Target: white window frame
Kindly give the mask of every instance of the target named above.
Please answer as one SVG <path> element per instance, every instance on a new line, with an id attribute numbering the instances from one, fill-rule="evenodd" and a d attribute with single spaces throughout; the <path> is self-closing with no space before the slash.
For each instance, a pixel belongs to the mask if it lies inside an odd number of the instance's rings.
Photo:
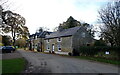
<path id="1" fill-rule="evenodd" d="M 59 50 L 59 47 L 61 49 L 61 45 L 59 43 L 58 45 L 58 51 L 61 51 L 61 50 Z"/>
<path id="2" fill-rule="evenodd" d="M 60 36 L 58 39 L 57 37 L 57 42 L 61 42 L 62 40 L 62 38 Z"/>
<path id="3" fill-rule="evenodd" d="M 37 34 L 35 37 L 36 41 L 37 39 Z"/>
<path id="4" fill-rule="evenodd" d="M 50 49 L 50 45 L 48 43 L 47 48 L 48 52 Z"/>

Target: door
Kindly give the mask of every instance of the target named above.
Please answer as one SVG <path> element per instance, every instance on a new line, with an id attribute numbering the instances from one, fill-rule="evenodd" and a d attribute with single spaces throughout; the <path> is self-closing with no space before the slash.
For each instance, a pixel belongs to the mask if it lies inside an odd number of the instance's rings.
<path id="1" fill-rule="evenodd" d="M 54 52 L 54 44 L 52 44 L 52 52 Z"/>

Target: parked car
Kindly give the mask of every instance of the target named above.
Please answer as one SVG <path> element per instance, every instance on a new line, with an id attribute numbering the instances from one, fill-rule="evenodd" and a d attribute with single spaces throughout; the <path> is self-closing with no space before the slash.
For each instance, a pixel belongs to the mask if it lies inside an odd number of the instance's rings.
<path id="1" fill-rule="evenodd" d="M 2 53 L 11 53 L 15 51 L 15 48 L 11 46 L 5 46 L 3 47 L 2 48 Z"/>

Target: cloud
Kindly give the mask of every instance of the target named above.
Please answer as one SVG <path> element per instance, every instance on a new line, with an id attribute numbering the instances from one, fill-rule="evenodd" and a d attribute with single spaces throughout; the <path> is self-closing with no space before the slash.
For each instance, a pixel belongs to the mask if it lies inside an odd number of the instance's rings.
<path id="1" fill-rule="evenodd" d="M 98 1 L 102 1 L 100 0 L 89 1 L 87 0 L 11 0 L 14 1 L 16 3 L 15 6 L 19 6 L 20 4 L 20 9 L 22 10 L 16 10 L 16 12 L 20 13 L 22 15 L 26 18 L 26 25 L 27 25 L 29 29 L 31 34 L 35 32 L 38 27 L 44 27 L 42 26 L 49 28 L 51 29 L 49 30 L 51 30 L 57 26 L 64 21 L 66 21 L 69 16 L 73 16 L 76 20 L 82 20 L 89 23 L 94 23 L 96 21 L 97 17 L 97 11 L 102 3 L 96 2 Z"/>

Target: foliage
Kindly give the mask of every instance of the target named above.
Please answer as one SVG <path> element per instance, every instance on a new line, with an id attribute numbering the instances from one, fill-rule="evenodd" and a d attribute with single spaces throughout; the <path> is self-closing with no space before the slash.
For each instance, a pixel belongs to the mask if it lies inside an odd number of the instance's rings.
<path id="1" fill-rule="evenodd" d="M 2 12 L 2 16 L 3 22 L 2 30 L 6 33 L 7 33 L 11 32 L 12 34 L 13 41 L 13 45 L 15 45 L 16 36 L 20 35 L 18 36 L 22 37 L 25 37 L 26 39 L 29 34 L 28 28 L 25 26 L 24 27 L 25 23 L 25 18 L 20 15 L 16 13 L 12 13 L 14 12 L 7 10 L 9 11 L 6 11 Z"/>
<path id="2" fill-rule="evenodd" d="M 110 42 L 112 46 L 120 46 L 120 38 L 119 40 L 120 34 L 120 1 L 116 1 L 112 3 L 108 3 L 108 5 L 100 10 L 99 13 L 99 21 L 104 25 L 102 26 L 101 27 L 101 34 L 102 32 L 101 37 L 103 37 L 109 44 Z"/>
<path id="3" fill-rule="evenodd" d="M 36 33 L 43 32 L 44 31 L 48 31 L 50 29 L 46 27 L 39 27 L 36 31 Z"/>
<path id="4" fill-rule="evenodd" d="M 94 44 L 94 46 L 106 46 L 106 43 L 102 40 L 96 40 Z"/>
<path id="5" fill-rule="evenodd" d="M 5 46 L 10 46 L 12 41 L 10 36 L 2 36 L 2 42 L 4 45 Z"/>
<path id="6" fill-rule="evenodd" d="M 81 46 L 79 50 L 77 50 L 80 54 L 80 55 L 93 56 L 99 53 L 100 52 L 104 52 L 105 54 L 106 51 L 110 51 L 108 52 L 113 51 L 117 54 L 120 52 L 120 46 L 108 47 L 110 46 L 83 46 L 82 48 Z"/>
<path id="7" fill-rule="evenodd" d="M 119 60 L 115 60 L 107 59 L 107 60 L 103 58 L 98 57 L 94 57 L 84 56 L 73 56 L 80 59 L 84 59 L 96 61 L 107 63 L 113 64 L 116 65 L 120 65 L 120 61 Z"/>
<path id="8" fill-rule="evenodd" d="M 82 24 L 80 22 L 76 20 L 71 16 L 70 16 L 65 23 L 64 21 L 62 25 L 61 23 L 62 28 L 65 29 L 72 28 L 73 27 L 80 26 Z"/>
<path id="9" fill-rule="evenodd" d="M 19 47 L 20 48 L 21 48 L 25 47 L 26 43 L 26 40 L 23 38 L 19 38 L 21 39 L 17 39 L 15 45 Z"/>
<path id="10" fill-rule="evenodd" d="M 1 44 L 0 42 L 0 46 L 3 46 L 2 42 Z"/>
<path id="11" fill-rule="evenodd" d="M 2 74 L 9 73 L 21 73 L 21 71 L 23 71 L 25 67 L 25 59 L 21 58 L 17 58 L 15 59 L 6 59 L 2 60 Z"/>
<path id="12" fill-rule="evenodd" d="M 57 27 L 55 27 L 54 31 L 64 29 L 66 29 L 78 26 L 84 26 L 88 32 L 93 38 L 94 36 L 95 31 L 93 29 L 93 25 L 91 25 L 87 23 L 82 23 L 76 20 L 71 16 L 66 20 L 68 21 L 64 22 Z"/>
<path id="13" fill-rule="evenodd" d="M 62 22 L 64 23 L 59 25 L 62 26 L 63 29 L 66 29 L 78 26 L 82 25 L 81 24 L 80 22 L 76 20 L 71 16 L 66 20 L 68 21 L 64 22 Z"/>

